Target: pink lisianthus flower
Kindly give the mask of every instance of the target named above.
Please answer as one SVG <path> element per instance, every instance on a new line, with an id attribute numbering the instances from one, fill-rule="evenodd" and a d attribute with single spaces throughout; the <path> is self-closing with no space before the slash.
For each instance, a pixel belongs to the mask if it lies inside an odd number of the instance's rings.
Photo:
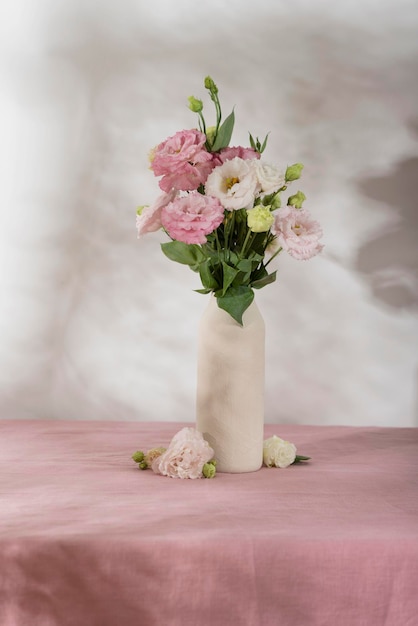
<path id="1" fill-rule="evenodd" d="M 157 231 L 162 227 L 161 218 L 161 211 L 163 207 L 174 200 L 178 192 L 174 189 L 167 193 L 161 194 L 152 205 L 143 207 L 141 214 L 136 216 L 136 225 L 138 233 L 138 238 L 148 233 Z"/>
<path id="2" fill-rule="evenodd" d="M 270 231 L 276 236 L 277 243 L 294 258 L 300 260 L 307 260 L 318 254 L 323 249 L 323 245 L 319 241 L 322 236 L 322 230 L 318 222 L 312 219 L 309 212 L 304 209 L 298 209 L 291 206 L 287 206 L 279 209 L 275 212 L 275 221 Z"/>
<path id="3" fill-rule="evenodd" d="M 260 154 L 255 150 L 251 148 L 247 148 L 240 146 L 235 147 L 227 147 L 214 154 L 213 159 L 214 163 L 216 166 L 221 164 L 236 157 L 246 160 L 255 159 L 260 159 Z"/>
<path id="4" fill-rule="evenodd" d="M 203 466 L 214 457 L 214 451 L 204 439 L 202 434 L 195 429 L 186 427 L 179 431 L 173 438 L 165 452 L 164 452 L 152 462 L 152 470 L 156 473 L 171 477 L 184 479 L 188 478 L 193 479 L 202 478 L 202 474 Z"/>
<path id="5" fill-rule="evenodd" d="M 159 182 L 160 189 L 167 191 L 173 188 L 177 190 L 190 191 L 196 190 L 200 185 L 205 183 L 207 178 L 214 166 L 211 160 L 196 164 L 184 163 L 179 170 L 164 176 Z"/>
<path id="6" fill-rule="evenodd" d="M 189 244 L 202 244 L 207 242 L 206 235 L 213 232 L 221 223 L 224 217 L 224 209 L 217 199 L 209 196 L 205 196 L 197 192 L 191 192 L 187 196 L 177 198 L 172 202 L 163 207 L 161 214 L 161 221 L 171 238 Z"/>
<path id="7" fill-rule="evenodd" d="M 206 135 L 193 129 L 178 132 L 161 143 L 152 151 L 151 162 L 151 168 L 155 175 L 164 177 L 159 181 L 159 186 L 163 191 L 168 192 L 172 189 L 188 191 L 197 189 L 200 184 L 204 184 L 208 175 L 213 168 L 212 155 L 204 147 Z"/>

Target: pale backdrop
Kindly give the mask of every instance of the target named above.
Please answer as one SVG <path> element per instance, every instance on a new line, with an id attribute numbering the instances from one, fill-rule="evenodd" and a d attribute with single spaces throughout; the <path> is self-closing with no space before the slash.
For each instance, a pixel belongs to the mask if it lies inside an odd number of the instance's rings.
<path id="1" fill-rule="evenodd" d="M 135 206 L 152 202 L 159 190 L 146 161 L 149 149 L 176 131 L 196 124 L 195 116 L 187 108 L 187 95 L 203 96 L 203 77 L 209 73 L 217 81 L 226 111 L 236 106 L 237 125 L 233 144 L 246 142 L 248 129 L 260 136 L 271 130 L 266 159 L 282 165 L 301 160 L 306 165 L 300 186 L 309 198 L 306 205 L 323 225 L 325 249 L 322 256 L 305 263 L 280 256 L 278 282 L 256 294 L 267 325 L 266 418 L 267 422 L 401 426 L 417 426 L 418 250 L 417 245 L 418 113 L 418 4 L 411 0 L 260 0 L 256 2 L 175 0 L 60 0 L 7 0 L 1 4 L 1 149 L 2 153 L 0 255 L 0 416 L 10 418 L 154 420 L 194 420 L 196 326 L 207 300 L 192 290 L 199 287 L 196 274 L 165 259 L 159 249 L 160 234 L 136 240 Z"/>

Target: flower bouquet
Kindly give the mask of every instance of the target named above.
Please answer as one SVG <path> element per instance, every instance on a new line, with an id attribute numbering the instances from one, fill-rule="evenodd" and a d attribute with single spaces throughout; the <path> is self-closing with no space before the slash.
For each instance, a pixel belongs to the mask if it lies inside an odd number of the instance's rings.
<path id="1" fill-rule="evenodd" d="M 234 110 L 223 121 L 217 86 L 209 76 L 203 82 L 215 107 L 216 123 L 208 128 L 203 113 L 203 101 L 192 96 L 189 99 L 189 108 L 198 115 L 198 128 L 179 131 L 155 147 L 150 154 L 151 169 L 158 178 L 162 193 L 152 205 L 139 207 L 137 214 L 138 237 L 163 228 L 171 241 L 161 244 L 162 251 L 169 259 L 186 265 L 199 274 L 202 287 L 195 291 L 204 294 L 213 293 L 219 306 L 242 326 L 244 313 L 253 302 L 255 289 L 259 289 L 275 281 L 277 271 L 270 271 L 269 264 L 283 249 L 296 259 L 306 260 L 320 252 L 323 246 L 319 241 L 322 233 L 319 225 L 302 206 L 306 198 L 302 191 L 296 191 L 282 204 L 282 194 L 287 191 L 289 185 L 300 178 L 303 167 L 301 163 L 290 165 L 282 174 L 278 167 L 260 158 L 267 145 L 267 135 L 263 142 L 249 134 L 249 146 L 229 147 L 235 122 Z"/>
<path id="2" fill-rule="evenodd" d="M 150 153 L 151 169 L 158 178 L 162 192 L 153 205 L 139 208 L 137 218 L 138 236 L 162 229 L 171 240 L 161 244 L 162 250 L 169 259 L 187 265 L 200 276 L 201 286 L 196 292 L 213 295 L 199 326 L 196 419 L 197 428 L 212 449 L 217 462 L 217 470 L 223 472 L 246 472 L 259 470 L 263 461 L 265 333 L 263 319 L 254 300 L 254 291 L 276 281 L 276 271 L 270 271 L 270 263 L 283 249 L 297 259 L 309 259 L 322 250 L 320 226 L 302 206 L 306 196 L 299 190 L 289 196 L 282 206 L 282 195 L 292 183 L 300 178 L 303 165 L 298 163 L 288 166 L 282 174 L 278 167 L 261 158 L 267 144 L 267 135 L 263 141 L 249 134 L 249 146 L 229 147 L 236 117 L 233 110 L 223 121 L 217 86 L 208 76 L 204 84 L 215 107 L 216 123 L 208 128 L 203 113 L 203 102 L 192 95 L 189 99 L 189 108 L 198 115 L 198 128 L 179 131 L 155 147 Z M 171 453 L 153 464 L 163 467 Z"/>

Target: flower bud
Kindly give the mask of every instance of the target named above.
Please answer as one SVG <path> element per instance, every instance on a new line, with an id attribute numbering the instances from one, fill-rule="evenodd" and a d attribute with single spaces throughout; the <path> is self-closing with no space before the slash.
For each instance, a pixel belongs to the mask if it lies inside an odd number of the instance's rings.
<path id="1" fill-rule="evenodd" d="M 209 76 L 207 76 L 204 81 L 204 85 L 206 89 L 210 91 L 212 93 L 216 94 L 218 93 L 218 89 L 215 83 L 211 77 Z"/>
<path id="2" fill-rule="evenodd" d="M 306 199 L 306 197 L 304 193 L 300 191 L 297 192 L 297 193 L 289 197 L 287 203 L 289 206 L 293 206 L 298 209 L 302 208 L 302 204 Z"/>
<path id="3" fill-rule="evenodd" d="M 211 126 L 206 129 L 206 137 L 209 145 L 212 146 L 214 142 L 216 135 L 215 136 L 216 131 L 216 127 L 215 126 Z"/>
<path id="4" fill-rule="evenodd" d="M 188 99 L 189 103 L 189 109 L 194 112 L 197 113 L 201 112 L 203 109 L 203 102 L 199 99 L 195 98 L 194 96 L 190 96 Z"/>
<path id="5" fill-rule="evenodd" d="M 134 462 L 139 463 L 143 461 L 144 459 L 144 453 L 141 451 L 137 451 L 132 455 L 132 460 L 133 458 Z"/>
<path id="6" fill-rule="evenodd" d="M 139 216 L 141 215 L 145 207 L 149 205 L 141 205 L 143 206 L 138 206 L 136 210 L 136 214 Z"/>
<path id="7" fill-rule="evenodd" d="M 213 478 L 216 474 L 216 468 L 213 462 L 208 462 L 203 465 L 202 472 L 204 477 L 207 478 Z"/>
<path id="8" fill-rule="evenodd" d="M 286 182 L 290 182 L 299 179 L 301 175 L 302 170 L 304 166 L 300 163 L 297 163 L 290 166 L 286 168 L 285 178 Z"/>
<path id="9" fill-rule="evenodd" d="M 267 232 L 270 228 L 274 221 L 274 217 L 270 210 L 270 206 L 258 206 L 251 209 L 247 210 L 247 221 L 248 227 L 251 231 L 256 233 Z"/>

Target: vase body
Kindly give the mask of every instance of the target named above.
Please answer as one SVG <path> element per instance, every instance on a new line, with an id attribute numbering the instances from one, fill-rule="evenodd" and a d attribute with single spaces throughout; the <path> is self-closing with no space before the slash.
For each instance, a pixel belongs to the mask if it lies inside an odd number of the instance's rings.
<path id="1" fill-rule="evenodd" d="M 198 333 L 197 403 L 196 410 L 196 426 L 214 450 L 217 463 L 217 471 L 235 473 L 258 471 L 262 465 L 263 453 L 264 411 L 265 325 L 257 305 L 253 302 L 243 315 L 243 325 L 238 324 L 228 313 L 218 307 L 216 298 L 211 296 L 209 304 L 202 316 Z"/>

